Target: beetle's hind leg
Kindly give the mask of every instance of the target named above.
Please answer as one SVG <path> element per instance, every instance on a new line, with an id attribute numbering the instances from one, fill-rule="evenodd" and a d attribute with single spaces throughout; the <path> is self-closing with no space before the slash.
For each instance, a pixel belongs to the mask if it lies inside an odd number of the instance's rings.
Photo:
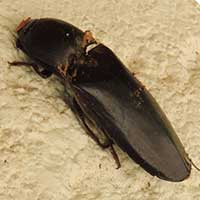
<path id="1" fill-rule="evenodd" d="M 117 166 L 116 169 L 119 169 L 121 166 L 119 158 L 113 146 L 113 142 L 104 132 L 105 140 L 106 141 L 102 142 L 100 140 L 89 126 L 87 123 L 87 122 L 90 123 L 90 121 L 84 114 L 76 101 L 74 99 L 72 109 L 76 115 L 79 120 L 81 124 L 84 128 L 85 129 L 87 134 L 102 148 L 104 149 L 109 148 L 110 151 L 115 161 Z"/>
<path id="2" fill-rule="evenodd" d="M 100 141 L 100 140 L 90 128 L 87 123 L 85 118 L 82 118 L 82 121 L 87 133 L 99 146 L 103 149 L 109 148 L 111 146 L 111 142 L 108 140 L 107 139 L 103 142 Z"/>
<path id="3" fill-rule="evenodd" d="M 111 146 L 111 142 L 110 140 L 106 138 L 107 139 L 103 142 L 100 141 L 100 140 L 90 127 L 89 127 L 88 123 L 90 123 L 90 120 L 85 116 L 84 115 L 84 114 L 79 106 L 75 100 L 74 99 L 72 109 L 74 112 L 79 121 L 83 127 L 86 131 L 86 132 L 97 144 L 98 145 L 103 149 L 105 149 Z"/>
<path id="4" fill-rule="evenodd" d="M 37 64 L 29 62 L 19 61 L 15 61 L 13 62 L 8 62 L 10 65 L 15 66 L 21 66 L 23 65 L 28 66 L 33 68 L 37 74 L 43 78 L 49 78 L 52 74 L 52 72 L 47 69 L 40 70 L 39 66 Z"/>
<path id="5" fill-rule="evenodd" d="M 118 156 L 113 146 L 113 141 L 111 139 L 110 140 L 106 134 L 104 134 L 105 136 L 106 137 L 104 142 L 102 142 L 104 143 L 100 142 L 100 140 L 91 129 L 90 129 L 85 120 L 87 120 L 83 117 L 82 121 L 85 127 L 87 133 L 100 147 L 104 149 L 109 148 L 110 151 L 115 161 L 117 166 L 116 169 L 119 169 L 121 166 L 121 164 Z"/>

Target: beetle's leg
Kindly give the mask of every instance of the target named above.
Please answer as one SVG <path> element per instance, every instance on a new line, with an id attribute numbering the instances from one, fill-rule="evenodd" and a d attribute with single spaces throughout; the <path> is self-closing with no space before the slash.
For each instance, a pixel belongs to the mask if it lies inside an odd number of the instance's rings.
<path id="1" fill-rule="evenodd" d="M 106 137 L 106 141 L 102 142 L 100 140 L 96 135 L 90 128 L 86 122 L 87 119 L 89 121 L 84 115 L 81 109 L 76 101 L 74 99 L 72 109 L 76 115 L 79 120 L 81 124 L 85 129 L 87 134 L 102 148 L 104 149 L 110 147 L 112 144 L 110 140 Z"/>
<path id="2" fill-rule="evenodd" d="M 82 119 L 83 124 L 85 127 L 87 134 L 98 144 L 101 148 L 105 149 L 111 146 L 112 145 L 110 141 L 111 140 L 107 140 L 103 142 L 100 142 L 99 138 L 97 137 L 89 127 L 86 122 L 84 116 Z"/>
<path id="3" fill-rule="evenodd" d="M 87 133 L 100 147 L 104 149 L 109 148 L 110 151 L 115 161 L 117 166 L 116 169 L 119 169 L 121 166 L 121 164 L 118 156 L 113 146 L 113 142 L 112 140 L 108 138 L 106 134 L 103 134 L 106 136 L 107 140 L 103 143 L 101 143 L 99 139 L 92 131 L 88 126 L 86 123 L 84 118 L 83 117 L 83 121 L 82 121 L 86 129 Z"/>
<path id="4" fill-rule="evenodd" d="M 106 138 L 106 141 L 104 143 L 100 142 L 99 138 L 97 137 L 89 127 L 85 121 L 86 117 L 85 117 L 83 112 L 75 99 L 71 100 L 70 98 L 70 94 L 69 96 L 66 90 L 65 96 L 66 94 L 64 101 L 69 105 L 71 105 L 71 108 L 72 110 L 75 114 L 81 124 L 85 129 L 87 134 L 103 149 L 111 147 L 109 149 L 117 165 L 116 169 L 119 169 L 121 166 L 119 158 L 113 146 L 113 141 L 103 132 Z M 87 120 L 89 121 L 88 118 Z"/>
<path id="5" fill-rule="evenodd" d="M 107 139 L 106 139 L 104 143 L 101 143 L 99 139 L 92 131 L 88 126 L 85 121 L 85 118 L 83 117 L 82 121 L 86 129 L 87 133 L 100 147 L 104 149 L 109 148 L 110 151 L 115 161 L 117 166 L 116 169 L 119 169 L 121 166 L 121 164 L 118 156 L 113 146 L 113 141 L 111 139 L 110 140 L 106 134 L 104 134 Z"/>
<path id="6" fill-rule="evenodd" d="M 53 73 L 47 69 L 43 69 L 42 71 L 40 70 L 37 64 L 33 63 L 26 62 L 20 61 L 16 61 L 12 62 L 8 62 L 9 64 L 15 66 L 19 66 L 23 65 L 32 67 L 38 75 L 39 75 L 43 78 L 49 78 Z"/>
<path id="7" fill-rule="evenodd" d="M 103 132 L 104 136 L 105 134 L 106 139 L 104 143 L 101 143 L 99 139 L 93 132 L 89 127 L 86 122 L 85 119 L 87 119 L 89 121 L 84 115 L 84 114 L 80 107 L 76 101 L 77 100 L 73 100 L 73 104 L 72 109 L 75 113 L 81 123 L 85 129 L 87 134 L 102 148 L 105 149 L 105 148 L 109 148 L 110 151 L 117 165 L 116 169 L 119 169 L 121 166 L 119 158 L 113 146 L 113 141 Z"/>
<path id="8" fill-rule="evenodd" d="M 87 133 L 101 148 L 106 149 L 104 148 L 109 148 L 110 151 L 117 165 L 116 169 L 119 169 L 121 166 L 119 158 L 113 146 L 113 142 L 104 132 L 104 134 L 106 138 L 105 142 L 104 143 L 100 142 L 99 138 L 95 135 L 91 129 L 90 129 L 85 120 L 86 120 L 86 118 L 83 113 L 80 107 L 76 101 L 74 99 L 73 104 L 73 108 L 75 108 L 74 112 L 78 115 L 79 119 L 83 125 L 86 130 Z M 87 120 L 89 121 L 88 118 Z"/>

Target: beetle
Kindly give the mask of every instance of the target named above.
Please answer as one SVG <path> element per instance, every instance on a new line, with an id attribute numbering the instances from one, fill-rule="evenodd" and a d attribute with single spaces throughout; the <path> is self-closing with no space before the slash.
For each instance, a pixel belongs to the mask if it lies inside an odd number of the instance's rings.
<path id="1" fill-rule="evenodd" d="M 113 52 L 113 51 L 101 43 L 96 42 L 90 31 L 83 31 L 68 23 L 61 20 L 48 18 L 36 19 L 27 18 L 20 23 L 16 30 L 18 35 L 16 42 L 16 46 L 24 52 L 32 61 L 26 62 L 12 62 L 11 65 L 24 65 L 31 66 L 42 78 L 47 78 L 54 74 L 58 76 L 63 82 L 65 89 L 64 94 L 65 100 L 75 114 L 79 121 L 86 131 L 101 148 L 109 148 L 117 164 L 118 169 L 120 166 L 120 162 L 113 145 L 116 144 L 132 159 L 146 171 L 152 175 L 164 180 L 175 182 L 183 181 L 190 175 L 192 162 L 186 153 L 183 146 L 166 116 L 156 101 L 149 92 L 135 76 L 130 72 Z"/>

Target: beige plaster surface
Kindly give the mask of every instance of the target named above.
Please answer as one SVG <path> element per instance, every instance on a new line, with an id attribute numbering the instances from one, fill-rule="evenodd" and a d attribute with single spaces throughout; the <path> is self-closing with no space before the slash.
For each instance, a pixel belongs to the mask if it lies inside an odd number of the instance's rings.
<path id="1" fill-rule="evenodd" d="M 6 61 L 20 60 L 25 59 L 24 54 L 15 48 L 14 30 L 21 20 L 29 16 L 33 18 L 48 17 L 58 18 L 69 22 L 84 30 L 90 29 L 96 37 L 114 51 L 131 71 L 135 72 L 137 76 L 151 92 L 166 113 L 174 127 L 186 150 L 195 163 L 200 167 L 200 6 L 193 0 L 104 0 L 100 1 L 94 0 L 58 0 L 0 0 L 0 200 L 141 200 L 173 200 L 182 199 L 187 200 L 200 199 L 200 173 L 193 169 L 190 177 L 182 183 L 170 183 L 151 176 L 132 161 L 121 151 L 117 149 L 121 160 L 122 168 L 118 170 L 109 152 L 101 150 L 85 133 L 70 110 L 62 100 L 63 92 L 63 87 L 55 77 L 46 80 L 42 79 L 28 67 L 9 67 Z"/>

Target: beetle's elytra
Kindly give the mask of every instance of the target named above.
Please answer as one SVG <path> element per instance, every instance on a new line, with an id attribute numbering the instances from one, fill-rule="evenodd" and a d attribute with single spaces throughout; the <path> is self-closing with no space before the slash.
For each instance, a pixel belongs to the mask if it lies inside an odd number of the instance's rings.
<path id="1" fill-rule="evenodd" d="M 147 172 L 164 180 L 177 182 L 185 179 L 190 175 L 191 169 L 191 162 L 184 150 L 182 145 L 170 123 L 155 100 L 147 90 L 128 70 L 111 50 L 104 45 L 95 41 L 90 31 L 84 32 L 72 25 L 61 20 L 45 18 L 43 19 L 31 19 L 29 18 L 21 22 L 17 29 L 18 37 L 16 43 L 17 47 L 30 57 L 31 62 L 13 62 L 12 65 L 24 65 L 32 66 L 37 73 L 45 79 L 54 73 L 61 78 L 65 86 L 65 91 L 64 93 L 66 101 L 73 111 L 86 131 L 101 147 L 110 149 L 117 163 L 120 168 L 120 163 L 117 155 L 112 145 L 116 144 Z M 104 135 L 104 142 L 100 141 L 98 135 L 93 132 L 94 128 L 100 133 Z M 95 47 L 88 49 L 91 44 L 95 44 Z"/>

